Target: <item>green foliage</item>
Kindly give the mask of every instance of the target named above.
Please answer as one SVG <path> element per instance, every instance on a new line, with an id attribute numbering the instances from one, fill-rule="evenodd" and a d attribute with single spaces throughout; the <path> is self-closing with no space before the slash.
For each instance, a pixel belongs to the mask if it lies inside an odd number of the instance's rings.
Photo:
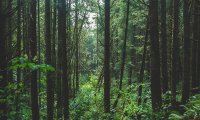
<path id="1" fill-rule="evenodd" d="M 189 101 L 186 105 L 183 105 L 181 106 L 185 108 L 185 112 L 182 114 L 181 115 L 180 111 L 173 111 L 169 116 L 169 120 L 190 120 L 188 119 L 196 120 L 200 119 L 200 94 L 198 94 L 196 95 L 191 97 Z"/>
<path id="2" fill-rule="evenodd" d="M 10 63 L 9 70 L 25 69 L 28 69 L 32 71 L 39 70 L 42 72 L 52 71 L 56 71 L 55 70 L 51 65 L 43 64 L 37 64 L 33 62 L 30 62 L 26 56 L 21 56 L 23 57 L 18 57 L 11 60 Z"/>
<path id="3" fill-rule="evenodd" d="M 185 117 L 188 118 L 193 119 L 191 118 L 195 119 L 193 118 L 198 119 L 200 119 L 200 94 L 196 95 L 190 98 L 189 103 L 188 101 L 188 105 L 187 103 L 185 107 L 186 108 L 186 112 L 184 114 Z"/>
<path id="4" fill-rule="evenodd" d="M 183 119 L 183 115 L 182 117 L 181 115 L 177 113 L 178 114 L 172 113 L 171 115 L 170 113 L 169 120 L 182 120 Z"/>
<path id="5" fill-rule="evenodd" d="M 77 118 L 85 120 L 89 120 L 93 118 L 99 119 L 103 117 L 103 110 L 102 108 L 103 104 L 102 102 L 103 94 L 100 90 L 100 92 L 96 91 L 97 77 L 93 75 L 91 75 L 89 80 L 82 85 L 81 86 L 79 93 L 75 96 L 77 97 L 73 99 L 74 100 L 70 102 L 70 106 L 72 119 L 77 119 Z"/>
<path id="6" fill-rule="evenodd" d="M 140 115 L 141 115 L 143 119 L 151 119 L 152 113 L 152 109 L 151 104 L 150 97 L 147 93 L 149 89 L 149 83 L 138 84 L 136 83 L 128 87 L 122 91 L 121 92 L 122 96 L 119 101 L 119 104 L 115 111 L 115 114 L 114 119 L 117 120 L 121 120 L 121 118 L 128 119 L 137 119 L 137 116 Z M 140 85 L 143 87 L 144 95 L 142 97 L 142 101 L 141 105 L 138 105 L 138 89 Z"/>
<path id="7" fill-rule="evenodd" d="M 7 98 L 5 100 L 8 103 L 10 111 L 8 117 L 9 115 L 9 119 L 14 119 L 17 117 L 15 116 L 20 116 L 24 119 L 26 120 L 31 119 L 31 115 L 30 98 L 31 100 L 30 91 L 30 83 L 29 78 L 28 78 L 30 73 L 29 72 L 25 74 L 24 75 L 23 80 L 19 82 L 15 81 L 9 82 L 6 89 Z M 41 106 L 40 107 L 40 118 L 42 119 L 46 119 L 46 101 L 47 97 L 46 92 L 46 78 L 45 74 L 47 71 L 51 71 L 52 72 L 56 70 L 50 65 L 44 64 L 37 64 L 33 62 L 30 62 L 26 56 L 22 56 L 24 57 L 20 57 L 12 59 L 9 63 L 10 67 L 9 65 L 8 69 L 11 70 L 15 71 L 19 69 L 24 70 L 28 70 L 31 72 L 36 70 L 40 70 L 42 75 L 40 81 L 40 89 L 39 93 Z M 16 111 L 16 103 L 20 107 L 20 111 Z M 16 102 L 17 98 L 19 103 L 17 103 Z M 0 100 L 4 100 L 3 99 L 0 99 Z M 1 91 L 4 92 L 6 91 Z"/>

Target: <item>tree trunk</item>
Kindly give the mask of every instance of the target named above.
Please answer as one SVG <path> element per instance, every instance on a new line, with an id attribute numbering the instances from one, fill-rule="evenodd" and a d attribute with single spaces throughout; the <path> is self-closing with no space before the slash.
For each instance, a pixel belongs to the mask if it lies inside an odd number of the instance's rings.
<path id="1" fill-rule="evenodd" d="M 125 31 L 125 36 L 123 45 L 123 49 L 122 52 L 123 50 L 122 57 L 121 65 L 120 72 L 120 77 L 119 90 L 122 90 L 123 82 L 124 71 L 126 58 L 126 49 L 128 30 L 129 15 L 130 0 L 128 0 L 127 3 L 127 9 L 126 14 L 127 12 L 126 16 Z M 119 98 L 121 97 L 121 93 L 119 91 L 119 93 L 116 100 L 115 101 L 113 107 L 114 108 L 117 106 Z"/>
<path id="2" fill-rule="evenodd" d="M 105 0 L 105 36 L 104 40 L 105 38 L 104 49 L 104 112 L 106 113 L 110 113 L 110 0 Z"/>
<path id="3" fill-rule="evenodd" d="M 149 16 L 148 16 L 146 29 L 145 38 L 143 50 L 145 51 L 143 51 L 142 62 L 139 75 L 138 84 L 139 82 L 138 97 L 138 106 L 140 106 L 142 102 L 142 85 L 140 84 L 143 84 L 144 72 L 145 68 L 145 64 L 147 51 L 147 45 L 149 34 Z M 139 120 L 141 120 L 141 115 L 138 115 L 137 118 Z"/>
<path id="4" fill-rule="evenodd" d="M 58 21 L 59 25 L 58 28 L 59 32 L 58 33 L 60 37 L 60 39 L 59 39 L 62 43 L 62 65 L 63 63 L 62 72 L 62 105 L 64 117 L 65 120 L 69 120 L 69 91 L 68 80 L 69 82 L 68 77 L 68 62 L 67 62 L 69 57 L 68 56 L 67 48 L 66 37 L 66 1 L 64 0 L 59 0 L 58 3 L 59 7 L 58 5 Z"/>
<path id="5" fill-rule="evenodd" d="M 35 56 L 36 58 L 37 53 L 37 49 L 36 32 L 36 0 L 31 0 L 30 6 L 31 4 L 30 13 L 31 13 L 30 18 L 30 59 L 33 63 L 34 61 Z M 32 119 L 35 120 L 39 120 L 39 114 L 38 97 L 38 90 L 37 75 L 37 71 L 33 71 L 31 77 L 31 98 L 32 114 Z"/>
<path id="6" fill-rule="evenodd" d="M 62 64 L 63 66 L 62 59 L 62 26 L 63 24 L 61 20 L 63 16 L 62 16 L 60 11 L 62 11 L 61 5 L 61 3 L 62 5 L 61 0 L 59 0 L 58 3 L 58 52 L 57 50 L 58 54 L 57 69 L 57 78 L 56 87 L 57 91 L 56 89 L 57 93 L 57 119 L 61 119 L 62 117 L 62 85 L 61 87 L 62 79 Z"/>
<path id="7" fill-rule="evenodd" d="M 20 57 L 21 55 L 21 37 L 22 39 L 21 34 L 21 0 L 17 0 L 18 11 L 17 12 L 17 24 L 18 22 L 17 31 L 17 46 L 16 44 L 17 48 L 17 57 Z M 21 94 L 17 94 L 16 97 L 16 106 L 17 118 L 15 119 L 19 120 L 20 119 L 19 117 L 19 113 L 18 113 L 20 109 L 19 101 L 20 103 L 19 98 L 20 98 L 19 95 Z M 21 80 L 21 71 L 18 67 L 17 72 L 17 88 L 19 88 L 19 85 L 18 85 Z"/>
<path id="8" fill-rule="evenodd" d="M 176 101 L 176 86 L 177 82 L 180 78 L 179 77 L 180 72 L 179 71 L 179 58 L 178 56 L 180 55 L 179 44 L 179 7 L 180 1 L 178 0 L 173 0 L 174 7 L 173 5 L 174 13 L 174 18 L 173 27 L 174 25 L 173 30 L 173 40 L 172 55 L 172 80 L 171 84 L 172 90 L 172 104 L 175 105 Z"/>
<path id="9" fill-rule="evenodd" d="M 76 62 L 75 60 L 76 66 L 75 65 L 76 69 L 75 67 L 76 72 L 75 70 L 76 78 L 76 92 L 80 91 L 79 90 L 79 46 L 78 31 L 78 0 L 76 0 L 75 3 L 75 22 L 74 35 L 75 39 L 73 40 L 75 40 L 76 48 L 75 54 Z"/>
<path id="10" fill-rule="evenodd" d="M 46 64 L 50 65 L 52 64 L 51 59 L 51 20 L 50 15 L 51 17 L 50 4 L 50 0 L 45 0 L 45 35 L 46 51 Z M 54 82 L 52 78 L 52 72 L 47 72 L 47 120 L 53 120 L 54 116 L 53 118 L 54 112 L 53 113 L 54 102 Z"/>
<path id="11" fill-rule="evenodd" d="M 40 32 L 40 18 L 41 20 L 40 15 L 40 0 L 38 0 L 37 3 L 38 11 L 37 9 L 38 15 L 37 14 L 38 20 L 37 18 L 38 21 L 37 22 L 38 26 L 37 24 L 38 29 L 37 27 L 37 31 L 38 35 L 37 33 L 38 37 L 37 35 L 38 41 L 37 39 L 38 43 L 38 63 L 40 66 L 41 62 L 41 47 Z M 39 99 L 39 108 L 41 105 L 41 98 L 40 94 L 41 90 L 40 88 L 41 82 L 41 72 L 39 68 L 38 73 L 38 85 Z"/>
<path id="12" fill-rule="evenodd" d="M 0 1 L 0 52 L 1 50 L 0 59 L 0 71 L 1 69 L 0 74 L 0 91 L 1 89 L 0 96 L 1 96 L 0 101 L 1 99 L 0 104 L 0 113 L 1 111 L 0 115 L 0 119 L 5 120 L 7 120 L 7 104 L 6 100 L 7 98 L 6 89 L 7 83 L 6 74 L 7 60 L 5 59 L 6 57 L 6 49 L 5 45 L 6 47 L 5 32 L 5 21 L 6 23 L 5 13 L 2 11 L 4 11 L 3 7 L 4 9 L 4 2 L 2 1 Z"/>
<path id="13" fill-rule="evenodd" d="M 168 67 L 167 63 L 168 59 L 167 54 L 167 38 L 166 23 L 166 0 L 161 0 L 161 42 L 162 58 L 162 77 L 163 83 L 162 81 L 163 85 L 162 83 L 163 89 L 163 93 L 166 93 L 167 92 L 169 87 L 168 86 L 169 82 L 168 81 Z"/>
<path id="14" fill-rule="evenodd" d="M 199 10 L 198 5 L 199 5 L 197 1 L 198 0 L 194 0 L 193 3 L 193 8 L 194 6 L 193 11 L 193 36 L 192 47 L 193 45 L 192 50 L 192 67 L 191 65 L 192 69 L 192 94 L 194 95 L 196 94 L 194 89 L 197 89 L 199 86 L 199 82 L 200 82 L 197 78 L 197 73 L 198 75 L 197 70 L 198 67 L 197 63 L 198 65 L 197 58 L 198 43 L 199 37 Z"/>
<path id="15" fill-rule="evenodd" d="M 190 43 L 191 45 L 190 36 L 190 19 L 189 4 L 190 4 L 188 0 L 184 0 L 184 14 L 183 12 L 184 18 L 184 58 L 183 63 L 184 61 L 183 65 L 184 63 L 183 79 L 184 80 L 183 82 L 182 99 L 182 103 L 186 103 L 189 98 L 190 88 L 190 52 L 191 48 Z"/>
<path id="16" fill-rule="evenodd" d="M 154 111 L 159 111 L 160 108 L 162 103 L 161 94 L 161 88 L 160 71 L 160 59 L 159 44 L 159 40 L 158 23 L 158 0 L 150 0 L 150 12 L 149 10 L 150 18 L 150 36 L 151 54 L 151 88 L 152 106 Z"/>

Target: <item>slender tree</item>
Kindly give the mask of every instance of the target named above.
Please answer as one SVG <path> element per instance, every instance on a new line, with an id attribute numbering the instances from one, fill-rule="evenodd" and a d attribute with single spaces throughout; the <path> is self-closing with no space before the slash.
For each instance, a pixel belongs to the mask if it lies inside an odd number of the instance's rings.
<path id="1" fill-rule="evenodd" d="M 76 66 L 75 70 L 76 74 L 75 72 L 76 76 L 76 91 L 80 90 L 79 89 L 79 46 L 78 31 L 78 0 L 76 0 L 75 3 L 75 22 L 74 35 L 76 47 L 75 53 L 76 61 L 75 60 Z"/>
<path id="2" fill-rule="evenodd" d="M 54 80 L 53 84 L 54 82 L 56 85 L 54 86 L 54 90 L 56 94 L 58 89 L 59 90 L 60 87 L 57 86 L 57 81 L 58 81 L 57 76 L 57 64 L 56 66 L 57 59 L 56 52 L 57 34 L 56 30 L 57 32 L 57 0 L 53 0 L 53 14 L 52 29 L 52 34 L 53 32 L 52 37 L 52 55 L 51 53 L 52 57 L 52 64 L 55 69 L 55 72 L 52 73 L 52 79 Z M 57 114 L 59 112 L 58 108 L 57 110 Z M 57 118 L 58 120 L 58 115 Z M 57 102 L 58 104 L 58 101 Z"/>
<path id="3" fill-rule="evenodd" d="M 21 55 L 21 37 L 22 39 L 21 31 L 22 33 L 21 28 L 21 0 L 17 0 L 18 11 L 17 12 L 17 24 L 18 22 L 17 31 L 17 46 L 16 44 L 17 48 L 17 57 L 20 57 Z M 18 115 L 19 115 L 18 113 L 20 108 L 19 103 L 19 94 L 17 94 L 16 97 L 16 106 L 17 118 L 16 118 L 17 120 L 20 119 Z M 21 70 L 19 69 L 17 69 L 17 87 L 19 87 L 18 85 L 21 80 Z"/>
<path id="4" fill-rule="evenodd" d="M 168 60 L 167 53 L 167 36 L 166 21 L 166 0 L 161 0 L 161 48 L 162 58 L 161 56 L 162 60 L 162 77 L 163 83 L 162 81 L 163 85 L 162 83 L 163 89 L 163 93 L 167 92 L 169 87 L 168 86 L 169 82 L 168 81 L 168 71 L 167 58 Z"/>
<path id="5" fill-rule="evenodd" d="M 184 18 L 184 58 L 183 60 L 184 64 L 183 79 L 184 80 L 183 83 L 182 98 L 182 102 L 185 103 L 186 103 L 189 98 L 190 88 L 190 50 L 191 48 L 190 43 L 191 45 L 190 36 L 190 15 L 189 6 L 190 4 L 188 0 L 184 0 L 184 10 L 183 14 Z"/>
<path id="6" fill-rule="evenodd" d="M 62 89 L 61 85 L 62 81 L 62 65 L 65 63 L 62 63 L 62 37 L 63 36 L 62 33 L 63 35 L 62 30 L 63 32 L 62 27 L 63 23 L 62 22 L 62 17 L 65 17 L 61 15 L 62 7 L 61 9 L 62 5 L 61 7 L 62 2 L 61 4 L 62 1 L 60 0 L 57 2 L 58 6 L 58 49 L 57 54 L 58 58 L 57 63 L 57 80 L 56 85 L 57 101 L 57 119 L 61 119 L 62 117 Z"/>
<path id="7" fill-rule="evenodd" d="M 122 60 L 120 72 L 120 84 L 119 88 L 121 91 L 122 87 L 122 82 L 124 74 L 125 63 L 126 59 L 126 49 L 127 45 L 125 44 L 127 44 L 128 30 L 129 15 L 130 1 L 131 0 L 127 0 L 127 11 L 125 12 L 127 12 L 126 16 L 125 29 L 125 36 L 123 45 L 123 49 L 122 52 L 123 50 L 122 56 Z"/>
<path id="8" fill-rule="evenodd" d="M 51 36 L 51 20 L 50 16 L 51 18 L 50 4 L 50 0 L 45 0 L 45 29 L 46 27 L 45 31 L 45 35 L 46 49 L 46 64 L 52 64 L 51 61 L 51 41 L 52 43 Z M 52 72 L 47 72 L 47 119 L 49 120 L 53 120 L 54 116 L 53 118 L 54 112 L 53 113 L 54 100 L 54 82 L 52 78 Z"/>
<path id="9" fill-rule="evenodd" d="M 7 120 L 7 105 L 6 98 L 7 100 L 6 89 L 7 84 L 6 73 L 6 69 L 7 65 L 6 65 L 7 63 L 5 62 L 7 62 L 5 58 L 6 58 L 6 46 L 5 33 L 6 35 L 5 31 L 5 27 L 6 19 L 5 17 L 6 13 L 5 15 L 3 7 L 4 3 L 3 0 L 1 0 L 0 3 L 0 52 L 1 50 L 0 59 L 0 90 L 1 90 L 0 94 L 1 98 L 0 99 L 1 99 L 0 104 L 0 119 L 5 120 Z"/>
<path id="10" fill-rule="evenodd" d="M 64 119 L 67 120 L 69 119 L 69 97 L 68 74 L 68 61 L 67 63 L 68 59 L 67 57 L 68 53 L 67 51 L 66 34 L 66 0 L 59 0 L 58 3 L 58 21 L 59 25 L 58 28 L 59 32 L 58 33 L 60 37 L 60 41 L 62 42 L 62 61 L 63 65 L 62 70 L 62 105 L 63 109 Z"/>
<path id="11" fill-rule="evenodd" d="M 145 68 L 145 64 L 147 51 L 147 44 L 149 36 L 149 19 L 147 19 L 146 31 L 145 36 L 144 47 L 143 48 L 144 52 L 143 50 L 142 62 L 140 70 L 138 82 L 140 85 L 138 91 L 138 106 L 140 106 L 142 102 L 142 85 L 140 84 L 143 84 L 144 72 Z M 139 120 L 141 120 L 141 115 L 138 115 L 137 118 Z"/>
<path id="12" fill-rule="evenodd" d="M 122 85 L 123 81 L 124 71 L 125 67 L 126 57 L 126 49 L 127 45 L 128 31 L 129 16 L 130 1 L 131 0 L 127 0 L 126 4 L 127 3 L 126 17 L 125 28 L 125 37 L 123 43 L 123 47 L 122 52 L 123 50 L 121 62 L 120 73 L 120 77 L 119 90 L 122 90 L 123 83 Z M 119 98 L 121 97 L 121 93 L 119 93 L 116 100 L 115 101 L 113 107 L 114 108 L 117 106 Z"/>
<path id="13" fill-rule="evenodd" d="M 161 106 L 162 102 L 161 95 L 161 88 L 160 71 L 160 58 L 159 45 L 159 41 L 158 24 L 158 0 L 150 0 L 150 3 L 149 8 L 150 6 L 149 13 L 150 17 L 149 21 L 150 27 L 150 36 L 151 54 L 151 88 L 152 106 L 154 111 L 158 111 Z"/>
<path id="14" fill-rule="evenodd" d="M 172 101 L 173 105 L 175 105 L 176 99 L 176 86 L 177 82 L 179 79 L 179 66 L 178 68 L 179 64 L 179 58 L 178 60 L 179 56 L 178 58 L 180 52 L 179 51 L 179 0 L 173 0 L 173 5 L 174 3 L 173 8 L 174 13 L 173 17 L 174 15 L 173 30 L 173 40 L 172 55 L 172 83 L 171 81 L 172 85 L 171 83 L 172 91 Z"/>
<path id="15" fill-rule="evenodd" d="M 37 45 L 38 49 L 38 63 L 40 66 L 41 62 L 41 41 L 40 36 L 41 38 L 40 31 L 41 33 L 40 26 L 41 26 L 40 23 L 40 18 L 41 20 L 40 15 L 41 17 L 40 12 L 40 0 L 37 0 L 37 14 L 38 12 L 37 18 L 38 16 L 37 21 L 37 36 L 38 40 L 37 38 L 38 46 Z M 39 93 L 41 92 L 41 86 L 40 88 L 41 82 L 41 71 L 39 68 L 38 73 L 38 89 Z M 41 105 L 41 99 L 40 93 L 39 95 L 39 108 Z"/>
<path id="16" fill-rule="evenodd" d="M 8 60 L 12 59 L 13 55 L 12 49 L 13 49 L 12 45 L 13 37 L 13 31 L 12 31 L 14 27 L 13 26 L 13 13 L 11 12 L 13 9 L 13 4 L 12 0 L 8 0 L 6 1 L 7 7 L 6 9 L 10 12 L 8 12 L 9 15 L 7 17 L 6 22 L 7 20 L 6 25 L 6 32 L 7 30 L 6 37 L 7 40 L 6 41 L 6 45 L 7 53 L 6 51 L 7 56 L 7 60 Z M 8 82 L 11 81 L 12 83 L 13 79 L 13 70 L 8 70 L 7 73 L 7 78 Z M 8 65 L 9 67 L 9 64 Z"/>
<path id="17" fill-rule="evenodd" d="M 193 95 L 196 94 L 195 88 L 196 90 L 199 86 L 200 81 L 197 78 L 197 73 L 198 75 L 197 70 L 198 68 L 197 65 L 198 67 L 197 63 L 198 65 L 197 60 L 197 55 L 198 51 L 197 53 L 198 48 L 199 32 L 199 20 L 198 20 L 199 18 L 198 13 L 199 15 L 199 10 L 198 5 L 199 5 L 197 0 L 194 0 L 193 3 L 193 34 L 192 49 L 192 63 L 193 63 L 191 67 L 192 67 L 192 89 Z"/>
<path id="18" fill-rule="evenodd" d="M 105 38 L 104 47 L 104 112 L 106 113 L 110 113 L 110 0 L 105 0 L 105 36 L 104 40 Z"/>
<path id="19" fill-rule="evenodd" d="M 197 78 L 196 78 L 199 82 L 200 80 L 200 39 L 198 39 L 198 43 L 197 41 L 198 45 L 197 52 Z M 199 30 L 197 31 L 200 31 L 200 16 L 198 19 L 198 26 Z M 198 34 L 198 38 L 200 38 L 200 34 Z M 199 12 L 197 13 L 200 13 L 200 8 L 199 10 L 198 8 Z M 198 5 L 200 4 L 199 2 Z"/>
<path id="20" fill-rule="evenodd" d="M 31 0 L 30 5 L 30 14 L 31 12 L 30 17 L 30 59 L 32 62 L 36 62 L 34 60 L 37 54 L 37 48 L 36 31 L 36 2 L 37 4 L 36 0 Z M 31 98 L 32 114 L 32 119 L 35 120 L 39 120 L 39 114 L 38 97 L 38 88 L 37 75 L 37 71 L 33 71 L 31 75 Z"/>

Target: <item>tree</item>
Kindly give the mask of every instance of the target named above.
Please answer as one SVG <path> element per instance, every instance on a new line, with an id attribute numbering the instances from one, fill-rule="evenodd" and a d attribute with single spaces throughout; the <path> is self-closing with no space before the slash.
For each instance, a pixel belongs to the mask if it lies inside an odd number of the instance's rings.
<path id="1" fill-rule="evenodd" d="M 65 120 L 68 120 L 69 118 L 69 91 L 68 80 L 69 82 L 68 77 L 68 57 L 67 59 L 68 55 L 67 49 L 66 36 L 66 1 L 64 0 L 59 0 L 58 3 L 58 31 L 59 29 L 58 33 L 60 38 L 59 40 L 61 41 L 62 45 L 62 65 L 63 63 L 62 72 L 62 105 L 64 117 Z"/>
<path id="2" fill-rule="evenodd" d="M 173 30 L 173 40 L 172 55 L 172 85 L 171 83 L 172 87 L 172 101 L 173 105 L 175 105 L 176 99 L 176 88 L 177 80 L 179 80 L 179 73 L 180 75 L 179 68 L 179 60 L 178 58 L 180 57 L 178 57 L 180 53 L 179 50 L 179 0 L 173 0 L 174 7 L 173 5 L 174 13 L 174 18 L 173 27 L 174 25 Z"/>
<path id="3" fill-rule="evenodd" d="M 7 110 L 8 110 L 7 108 L 6 95 L 7 97 L 6 92 L 7 81 L 6 74 L 7 60 L 5 59 L 6 57 L 6 46 L 5 33 L 6 35 L 5 31 L 6 15 L 4 12 L 4 8 L 3 10 L 4 6 L 3 7 L 4 3 L 2 0 L 1 0 L 0 3 L 0 52 L 1 50 L 0 59 L 0 91 L 1 89 L 0 96 L 1 96 L 0 101 L 1 99 L 0 104 L 0 119 L 5 120 L 7 120 Z"/>
<path id="4" fill-rule="evenodd" d="M 17 24 L 18 22 L 17 31 L 17 46 L 16 44 L 17 48 L 17 57 L 20 57 L 21 55 L 21 37 L 22 39 L 21 32 L 21 0 L 17 0 L 18 9 L 17 14 Z M 19 94 L 17 94 L 16 97 L 16 110 L 17 112 L 20 110 L 19 106 L 20 108 L 19 103 Z M 21 71 L 19 68 L 17 71 L 17 84 L 19 84 L 19 83 L 21 80 Z M 20 119 L 18 115 L 16 119 L 18 119 L 16 120 Z M 18 85 L 16 86 L 20 87 Z"/>
<path id="5" fill-rule="evenodd" d="M 75 62 L 76 66 L 75 70 L 76 78 L 76 90 L 78 93 L 79 89 L 79 46 L 78 31 L 78 0 L 76 0 L 75 3 L 75 22 L 74 35 L 76 47 L 75 53 L 76 61 Z"/>
<path id="6" fill-rule="evenodd" d="M 161 89 L 160 72 L 160 58 L 159 45 L 159 41 L 158 24 L 158 0 L 150 0 L 149 11 L 150 19 L 149 17 L 150 31 L 150 37 L 151 55 L 151 86 L 152 106 L 154 111 L 158 111 L 161 106 L 162 102 L 161 95 Z"/>
<path id="7" fill-rule="evenodd" d="M 51 57 L 52 57 L 51 54 L 51 47 L 52 49 L 51 44 L 52 40 L 51 39 L 51 20 L 50 15 L 51 13 L 50 8 L 51 10 L 50 5 L 50 0 L 45 0 L 45 25 L 46 29 L 45 34 L 46 50 L 46 64 L 52 64 Z M 49 120 L 53 120 L 54 112 L 53 113 L 54 103 L 54 82 L 52 78 L 52 72 L 47 72 L 47 119 Z"/>
<path id="8" fill-rule="evenodd" d="M 194 96 L 196 93 L 195 88 L 196 90 L 199 86 L 200 81 L 199 81 L 197 77 L 199 73 L 197 73 L 198 66 L 197 57 L 198 59 L 197 55 L 198 57 L 198 49 L 199 33 L 199 15 L 198 17 L 199 10 L 198 6 L 199 4 L 197 0 L 194 0 L 193 3 L 193 8 L 194 6 L 193 11 L 193 34 L 192 49 L 192 63 L 193 63 L 191 67 L 192 67 L 192 83 L 191 81 L 192 87 L 192 92 Z"/>
<path id="9" fill-rule="evenodd" d="M 145 67 L 145 63 L 147 51 L 147 44 L 149 36 L 149 17 L 147 20 L 146 31 L 145 36 L 144 47 L 143 48 L 144 52 L 143 50 L 142 62 L 140 70 L 139 77 L 138 81 L 140 85 L 138 91 L 138 106 L 140 106 L 142 102 L 142 85 L 140 84 L 143 84 L 144 73 Z M 141 120 L 141 115 L 138 115 L 137 118 L 139 120 Z"/>
<path id="10" fill-rule="evenodd" d="M 62 89 L 61 85 L 63 77 L 62 79 L 62 65 L 65 63 L 62 63 L 62 53 L 63 55 L 62 51 L 63 53 L 62 48 L 62 43 L 63 35 L 62 30 L 63 32 L 62 27 L 63 23 L 62 22 L 62 17 L 65 17 L 61 15 L 62 11 L 61 13 L 62 9 L 61 3 L 62 1 L 60 0 L 57 2 L 58 6 L 58 49 L 57 54 L 58 58 L 57 63 L 57 69 L 56 67 L 57 73 L 57 80 L 56 85 L 57 101 L 57 119 L 61 119 L 62 117 Z"/>
<path id="11" fill-rule="evenodd" d="M 33 63 L 35 59 L 37 54 L 37 48 L 36 31 L 36 2 L 37 4 L 36 0 L 31 0 L 30 5 L 30 34 L 30 59 Z M 37 76 L 37 72 L 38 71 L 34 70 L 31 75 L 31 98 L 32 114 L 32 119 L 35 120 L 39 120 L 39 114 L 38 97 L 38 87 Z"/>
<path id="12" fill-rule="evenodd" d="M 130 1 L 131 0 L 128 0 L 127 3 L 126 17 L 125 28 L 125 37 L 123 42 L 122 57 L 121 62 L 120 73 L 120 77 L 119 90 L 122 90 L 124 73 L 126 58 L 126 49 L 127 45 L 125 44 L 127 44 L 127 40 L 128 36 L 127 37 L 128 33 L 128 29 L 129 15 Z M 121 93 L 119 93 L 115 102 L 114 103 L 113 107 L 114 109 L 117 105 L 118 101 L 121 96 Z"/>
<path id="13" fill-rule="evenodd" d="M 167 92 L 168 90 L 168 83 L 169 85 L 168 78 L 168 70 L 167 59 L 168 61 L 167 52 L 168 54 L 167 49 L 167 33 L 166 29 L 167 31 L 166 26 L 166 0 L 161 0 L 161 44 L 162 58 L 161 56 L 162 60 L 162 73 L 163 85 L 162 83 L 163 87 L 163 93 Z"/>
<path id="14" fill-rule="evenodd" d="M 184 57 L 183 61 L 184 66 L 183 77 L 183 83 L 182 98 L 182 102 L 185 103 L 186 103 L 189 98 L 190 88 L 190 50 L 191 48 L 190 43 L 191 45 L 190 36 L 190 15 L 189 6 L 190 4 L 188 0 L 184 0 L 184 10 L 183 14 L 184 18 Z"/>
<path id="15" fill-rule="evenodd" d="M 121 65 L 120 74 L 120 84 L 119 89 L 122 90 L 122 84 L 124 73 L 125 64 L 126 60 L 126 49 L 127 45 L 126 47 L 127 41 L 128 29 L 129 15 L 130 0 L 128 0 L 127 3 L 126 19 L 125 26 L 125 36 L 123 45 L 123 49 L 122 52 L 123 50 L 122 57 Z"/>
<path id="16" fill-rule="evenodd" d="M 198 45 L 197 52 L 197 78 L 196 78 L 199 82 L 200 80 L 200 39 L 198 39 L 198 43 L 197 41 Z M 198 24 L 199 30 L 197 31 L 200 31 L 200 23 L 199 25 L 200 21 L 200 17 L 198 20 Z M 198 38 L 200 38 L 200 34 L 198 34 Z M 197 13 L 200 13 L 200 9 L 199 12 Z M 200 4 L 199 2 L 198 5 Z"/>
<path id="17" fill-rule="evenodd" d="M 110 0 L 105 0 L 105 36 L 104 41 L 105 39 L 104 46 L 104 112 L 106 113 L 110 113 Z"/>

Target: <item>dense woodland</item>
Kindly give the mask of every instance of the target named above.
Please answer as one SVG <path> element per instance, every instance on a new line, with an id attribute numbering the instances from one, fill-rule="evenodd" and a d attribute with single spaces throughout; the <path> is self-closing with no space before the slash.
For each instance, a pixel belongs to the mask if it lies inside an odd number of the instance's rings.
<path id="1" fill-rule="evenodd" d="M 200 0 L 0 0 L 0 120 L 99 120 L 200 120 Z"/>

